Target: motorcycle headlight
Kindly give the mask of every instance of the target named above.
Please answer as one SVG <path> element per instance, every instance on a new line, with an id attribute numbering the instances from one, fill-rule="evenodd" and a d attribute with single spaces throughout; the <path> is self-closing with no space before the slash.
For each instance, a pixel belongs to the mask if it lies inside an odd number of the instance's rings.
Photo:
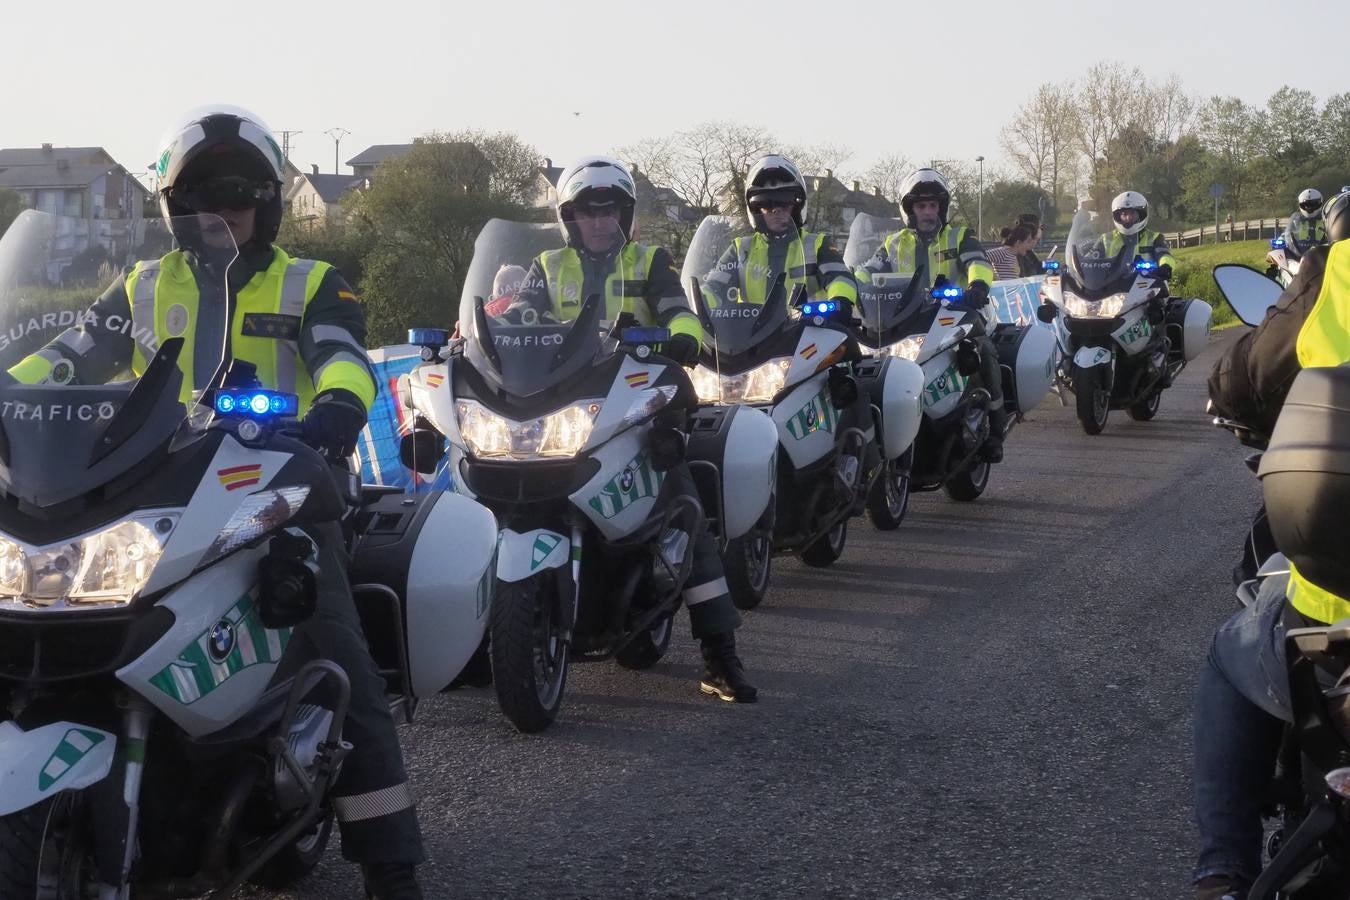
<path id="1" fill-rule="evenodd" d="M 729 403 L 769 403 L 783 387 L 792 361 L 790 357 L 773 359 L 745 373 L 734 376 L 722 376 L 721 383 L 723 401 Z"/>
<path id="2" fill-rule="evenodd" d="M 889 355 L 907 359 L 912 361 L 916 360 L 924 344 L 926 335 L 913 335 L 887 347 L 886 351 Z"/>
<path id="3" fill-rule="evenodd" d="M 1099 301 L 1089 301 L 1067 293 L 1064 298 L 1065 309 L 1070 316 L 1078 318 L 1113 318 L 1120 315 L 1123 309 L 1125 298 L 1125 294 L 1116 294 Z"/>
<path id="4" fill-rule="evenodd" d="M 292 486 L 276 489 L 259 491 L 246 497 L 208 548 L 198 566 L 204 566 L 280 527 L 299 511 L 310 491 L 309 486 Z"/>
<path id="5" fill-rule="evenodd" d="M 18 602 L 30 607 L 79 606 L 122 606 L 128 604 L 146 584 L 178 519 L 178 513 L 161 513 L 131 518 L 91 534 L 43 547 L 28 547 L 8 539 L 0 539 L 0 599 Z"/>
<path id="6" fill-rule="evenodd" d="M 707 402 L 717 402 L 721 400 L 721 384 L 718 374 L 713 370 L 700 364 L 689 374 L 700 401 Z"/>
<path id="7" fill-rule="evenodd" d="M 458 400 L 456 406 L 461 434 L 475 455 L 490 458 L 508 457 L 518 459 L 572 457 L 586 444 L 603 401 L 590 400 L 571 405 L 541 418 L 523 421 L 516 421 L 500 416 L 473 400 Z"/>

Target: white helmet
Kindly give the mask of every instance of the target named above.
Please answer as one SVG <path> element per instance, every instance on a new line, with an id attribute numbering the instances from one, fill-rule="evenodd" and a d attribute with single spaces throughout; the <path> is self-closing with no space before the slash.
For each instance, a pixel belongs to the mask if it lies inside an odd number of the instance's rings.
<path id="1" fill-rule="evenodd" d="M 1112 202 L 1111 214 L 1116 230 L 1123 235 L 1129 236 L 1137 234 L 1145 228 L 1148 220 L 1148 206 L 1146 198 L 1141 194 L 1135 191 L 1125 191 L 1116 196 Z M 1136 221 L 1130 226 L 1123 225 L 1120 219 L 1120 213 L 1126 209 L 1135 211 L 1138 216 Z"/>
<path id="2" fill-rule="evenodd" d="M 225 105 L 194 108 L 165 133 L 155 165 L 156 187 L 162 214 L 167 218 L 185 216 L 197 211 L 188 186 L 201 180 L 226 178 L 237 180 L 237 202 L 252 202 L 257 210 L 254 240 L 271 244 L 281 224 L 282 208 L 281 186 L 284 179 L 284 157 L 270 130 L 260 117 L 242 108 Z"/>
<path id="3" fill-rule="evenodd" d="M 578 203 L 589 206 L 606 206 L 617 204 L 619 213 L 619 225 L 626 241 L 633 240 L 636 199 L 635 182 L 628 168 L 619 160 L 603 156 L 587 156 L 573 163 L 559 178 L 557 186 L 558 201 L 556 209 L 558 221 L 569 244 L 577 247 L 580 243 L 580 238 L 575 229 L 574 207 Z"/>
<path id="4" fill-rule="evenodd" d="M 913 204 L 918 199 L 930 199 L 938 201 L 940 225 L 947 223 L 951 197 L 951 188 L 945 177 L 933 169 L 924 168 L 915 171 L 905 179 L 900 188 L 900 202 L 907 225 L 913 229 L 914 225 Z"/>
<path id="5" fill-rule="evenodd" d="M 1308 215 L 1314 215 L 1318 213 L 1322 206 L 1323 202 L 1323 196 L 1319 191 L 1313 188 L 1309 188 L 1302 191 L 1298 196 L 1298 205 L 1300 210 Z"/>
<path id="6" fill-rule="evenodd" d="M 761 215 L 753 211 L 754 200 L 775 200 L 792 204 L 792 217 L 798 229 L 803 227 L 808 202 L 806 183 L 797 166 L 789 159 L 780 155 L 769 155 L 760 159 L 752 165 L 746 177 L 744 195 L 747 217 L 752 227 L 760 231 L 764 230 L 764 223 Z"/>

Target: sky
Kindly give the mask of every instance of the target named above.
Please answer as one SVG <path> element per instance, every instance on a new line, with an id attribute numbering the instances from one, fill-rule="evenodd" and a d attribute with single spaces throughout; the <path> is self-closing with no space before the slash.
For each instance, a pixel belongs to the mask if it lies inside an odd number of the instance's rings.
<path id="1" fill-rule="evenodd" d="M 839 0 L 673 0 L 665 3 L 582 0 L 550 4 L 512 0 L 434 0 L 124 3 L 69 2 L 6 4 L 0 64 L 0 147 L 102 145 L 132 171 L 148 169 L 167 126 L 193 107 L 221 102 L 251 108 L 276 130 L 292 129 L 291 158 L 302 168 L 333 172 L 334 143 L 327 130 L 345 128 L 338 154 L 342 163 L 373 143 L 403 143 L 431 130 L 513 131 L 558 164 L 715 119 L 763 125 L 787 144 L 843 143 L 854 150 L 845 170 L 854 174 L 891 152 L 914 160 L 986 158 L 992 168 L 1004 161 L 998 133 L 1041 83 L 1073 79 L 1101 59 L 1121 61 L 1160 81 L 1175 73 L 1193 95 L 1231 94 L 1259 104 L 1285 82 L 1323 97 L 1350 89 L 1350 55 L 1271 38 L 1271 26 L 1284 35 L 1278 5 L 1250 0 L 1140 4 L 1053 0 L 1029 4 L 965 0 L 961 4 Z M 1350 33 L 1350 2 L 1315 0 L 1300 7 L 1298 20 L 1329 36 Z"/>

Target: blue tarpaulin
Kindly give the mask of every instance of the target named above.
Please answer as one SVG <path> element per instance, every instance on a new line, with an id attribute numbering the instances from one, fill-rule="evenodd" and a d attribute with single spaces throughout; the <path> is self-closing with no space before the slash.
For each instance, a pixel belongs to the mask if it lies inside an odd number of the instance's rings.
<path id="1" fill-rule="evenodd" d="M 357 450 L 363 482 L 397 486 L 418 492 L 450 489 L 451 481 L 447 461 L 443 459 L 434 476 L 416 475 L 401 464 L 399 453 L 401 438 L 411 429 L 412 415 L 399 404 L 396 387 L 398 377 L 410 371 L 420 363 L 420 349 L 412 344 L 374 349 L 368 352 L 377 376 L 377 395 L 370 411 L 368 424 L 363 431 Z"/>

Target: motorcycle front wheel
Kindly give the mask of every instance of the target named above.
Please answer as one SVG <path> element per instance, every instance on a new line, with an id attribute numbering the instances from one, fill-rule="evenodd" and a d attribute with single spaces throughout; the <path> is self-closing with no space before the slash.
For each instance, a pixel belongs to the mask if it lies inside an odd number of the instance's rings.
<path id="1" fill-rule="evenodd" d="M 562 628 L 557 621 L 557 583 L 551 573 L 511 583 L 498 582 L 491 607 L 490 619 L 493 680 L 502 712 L 523 733 L 536 733 L 548 727 L 556 717 L 561 707 L 567 675 L 570 642 L 564 639 Z"/>
<path id="2" fill-rule="evenodd" d="M 1076 398 L 1076 408 L 1077 416 L 1085 433 L 1089 435 L 1098 435 L 1105 429 L 1110 409 L 1110 393 L 1104 386 L 1099 365 L 1086 368 L 1076 368 L 1073 373 L 1073 388 Z"/>

